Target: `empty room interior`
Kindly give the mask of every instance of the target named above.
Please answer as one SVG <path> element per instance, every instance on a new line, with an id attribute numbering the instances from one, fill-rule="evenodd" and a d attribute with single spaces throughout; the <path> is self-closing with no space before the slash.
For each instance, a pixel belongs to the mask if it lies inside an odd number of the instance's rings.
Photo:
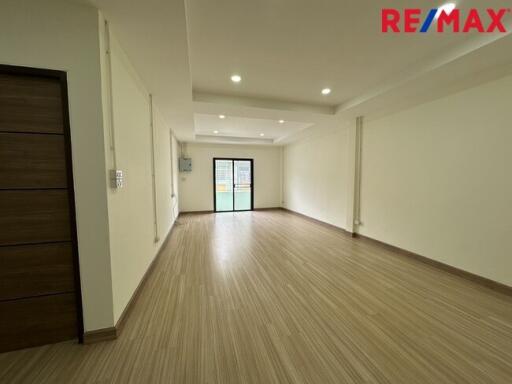
<path id="1" fill-rule="evenodd" d="M 512 16 L 510 0 L 405 1 L 335 0 L 1 0 L 0 5 L 0 383 L 268 384 L 272 383 L 411 384 L 512 384 Z"/>

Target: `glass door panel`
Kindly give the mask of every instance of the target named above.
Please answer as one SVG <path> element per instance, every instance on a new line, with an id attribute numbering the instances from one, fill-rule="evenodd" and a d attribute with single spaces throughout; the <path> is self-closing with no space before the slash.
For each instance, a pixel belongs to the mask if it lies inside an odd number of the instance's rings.
<path id="1" fill-rule="evenodd" d="M 235 196 L 234 210 L 252 210 L 252 162 L 249 160 L 234 160 L 234 192 Z"/>
<path id="2" fill-rule="evenodd" d="M 215 159 L 214 163 L 215 165 L 215 211 L 219 212 L 226 211 L 234 211 L 234 199 L 233 188 L 234 184 L 233 177 L 233 160 L 221 160 Z"/>

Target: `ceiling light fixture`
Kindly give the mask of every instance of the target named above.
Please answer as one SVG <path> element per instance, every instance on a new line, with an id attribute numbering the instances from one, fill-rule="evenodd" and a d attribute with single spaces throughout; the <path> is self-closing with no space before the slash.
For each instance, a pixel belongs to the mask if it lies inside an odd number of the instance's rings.
<path id="1" fill-rule="evenodd" d="M 447 3 L 439 7 L 435 17 L 435 19 L 438 19 L 442 13 L 443 12 L 444 12 L 449 15 L 456 7 L 456 4 L 452 2 L 448 3 Z"/>
<path id="2" fill-rule="evenodd" d="M 286 121 L 282 120 L 277 121 L 281 124 L 282 124 Z"/>
<path id="3" fill-rule="evenodd" d="M 220 132 L 218 130 L 214 130 L 213 132 L 214 134 L 218 134 Z"/>
<path id="4" fill-rule="evenodd" d="M 231 81 L 235 83 L 237 83 L 241 82 L 242 79 L 240 75 L 236 75 L 236 74 L 231 76 Z"/>
<path id="5" fill-rule="evenodd" d="M 260 135 L 262 138 L 265 134 L 264 133 L 260 133 Z"/>
<path id="6" fill-rule="evenodd" d="M 327 95 L 331 93 L 331 89 L 329 88 L 325 88 L 321 90 L 322 95 Z"/>
<path id="7" fill-rule="evenodd" d="M 221 114 L 220 116 L 219 114 L 219 118 L 221 119 L 225 119 L 226 116 Z"/>

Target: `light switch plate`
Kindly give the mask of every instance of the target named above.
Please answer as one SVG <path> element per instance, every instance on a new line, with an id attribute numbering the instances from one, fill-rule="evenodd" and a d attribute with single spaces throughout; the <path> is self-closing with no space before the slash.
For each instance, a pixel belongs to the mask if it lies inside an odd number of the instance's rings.
<path id="1" fill-rule="evenodd" d="M 124 174 L 122 170 L 111 170 L 110 172 L 111 186 L 112 188 L 117 189 L 122 188 L 124 184 Z"/>

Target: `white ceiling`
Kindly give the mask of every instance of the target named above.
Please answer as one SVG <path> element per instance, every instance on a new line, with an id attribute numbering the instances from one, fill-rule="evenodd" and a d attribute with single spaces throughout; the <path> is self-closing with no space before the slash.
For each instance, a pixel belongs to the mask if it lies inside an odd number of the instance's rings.
<path id="1" fill-rule="evenodd" d="M 126 2 L 122 0 L 90 0 L 105 13 L 123 47 L 149 88 L 178 138 L 185 141 L 200 141 L 250 143 L 279 144 L 289 142 L 307 131 L 335 124 L 356 115 L 373 116 L 413 105 L 512 71 L 512 36 L 508 34 L 443 33 L 383 34 L 380 30 L 380 12 L 383 7 L 404 9 L 412 6 L 410 0 L 337 0 L 184 0 L 151 0 Z M 465 9 L 473 7 L 481 9 L 510 6 L 510 1 L 492 0 L 458 0 L 458 6 Z M 417 0 L 413 6 L 425 9 L 440 5 L 433 1 Z M 228 77 L 237 72 L 244 78 L 240 84 L 233 84 Z M 275 121 L 281 119 L 292 122 L 288 127 L 275 126 Z M 333 88 L 330 96 L 321 96 L 320 90 L 324 87 Z M 217 114 L 224 114 L 228 117 L 221 127 Z M 505 23 L 512 27 L 512 15 L 507 14 Z M 255 133 L 266 133 L 263 141 Z M 211 134 L 218 129 L 221 135 Z"/>
<path id="2" fill-rule="evenodd" d="M 215 135 L 220 138 L 224 137 L 235 138 L 260 139 L 261 138 L 268 139 L 263 143 L 276 143 L 288 136 L 299 132 L 313 125 L 313 123 L 308 123 L 292 121 L 285 121 L 279 124 L 279 120 L 230 116 L 225 116 L 224 120 L 217 115 L 196 113 L 194 116 L 195 129 L 196 135 L 210 136 Z"/>
<path id="3" fill-rule="evenodd" d="M 362 94 L 400 73 L 404 70 L 472 38 L 475 34 L 453 33 L 401 34 L 381 33 L 380 11 L 382 7 L 405 8 L 413 6 L 410 0 L 379 1 L 371 0 L 344 1 L 326 0 L 215 0 L 186 0 L 190 46 L 190 58 L 193 88 L 197 91 L 213 93 L 275 99 L 314 104 L 338 105 Z M 465 8 L 482 6 L 482 0 L 465 0 L 458 3 Z M 430 8 L 439 4 L 431 1 L 414 1 L 414 7 Z M 244 78 L 240 84 L 234 84 L 228 79 L 232 73 L 239 73 Z M 505 2 L 501 0 L 485 0 L 485 7 L 504 6 Z M 321 95 L 320 90 L 325 87 L 333 88 L 329 96 Z"/>

